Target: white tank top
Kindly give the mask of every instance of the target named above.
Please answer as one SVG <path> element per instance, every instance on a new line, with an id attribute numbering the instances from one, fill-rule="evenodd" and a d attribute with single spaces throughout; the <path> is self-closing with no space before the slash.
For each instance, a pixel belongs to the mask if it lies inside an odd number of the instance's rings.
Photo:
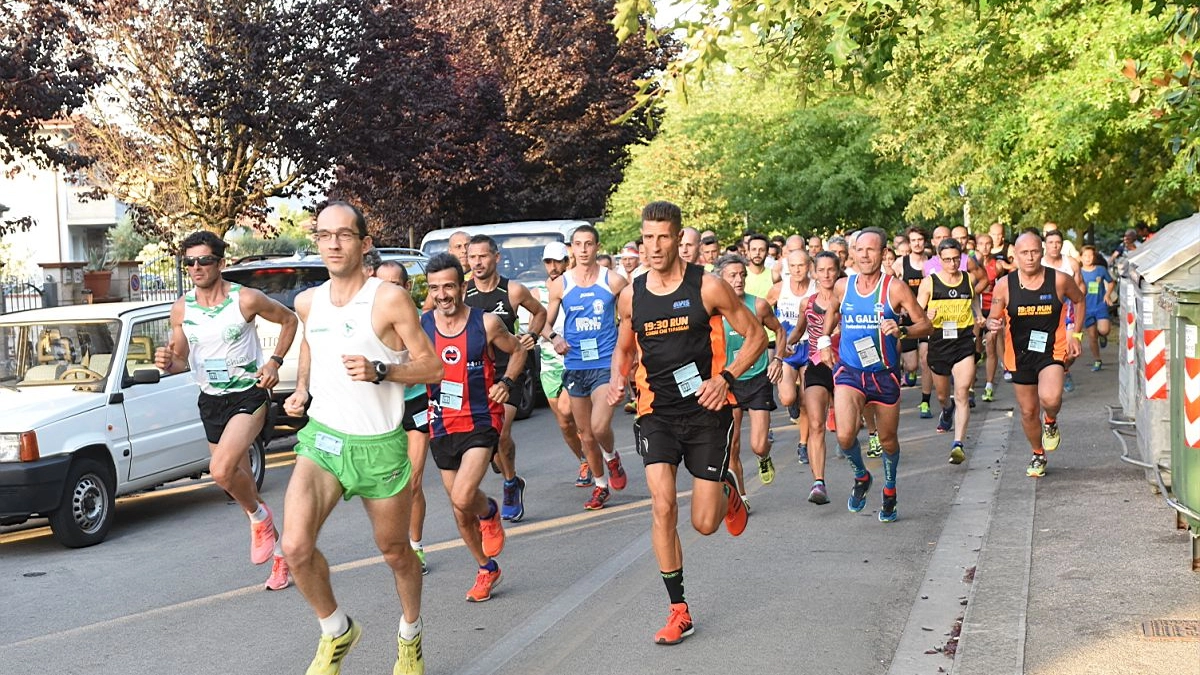
<path id="1" fill-rule="evenodd" d="M 408 361 L 408 350 L 394 350 L 385 345 L 374 332 L 372 322 L 372 308 L 381 280 L 371 277 L 345 307 L 334 306 L 330 299 L 330 280 L 315 289 L 305 327 L 305 337 L 309 346 L 311 360 L 309 390 L 313 400 L 308 414 L 323 424 L 345 434 L 368 436 L 392 432 L 401 426 L 405 405 L 405 385 L 386 381 L 378 384 L 368 381 L 355 381 L 348 376 L 342 361 L 342 355 L 363 355 L 369 360 L 390 363 L 404 363 Z"/>
<path id="2" fill-rule="evenodd" d="M 197 302 L 194 288 L 184 296 L 185 307 L 182 328 L 189 345 L 188 359 L 191 371 L 202 392 L 212 395 L 223 395 L 246 390 L 256 385 L 256 374 L 263 362 L 261 347 L 254 323 L 246 321 L 240 310 L 240 295 L 241 285 L 232 283 L 227 298 L 215 307 L 203 307 Z"/>
<path id="3" fill-rule="evenodd" d="M 797 296 L 791 289 L 791 282 L 790 278 L 781 282 L 781 290 L 776 303 L 776 314 L 781 323 L 786 323 L 789 329 L 796 326 L 806 298 L 817 290 L 815 280 L 810 279 L 803 295 Z"/>

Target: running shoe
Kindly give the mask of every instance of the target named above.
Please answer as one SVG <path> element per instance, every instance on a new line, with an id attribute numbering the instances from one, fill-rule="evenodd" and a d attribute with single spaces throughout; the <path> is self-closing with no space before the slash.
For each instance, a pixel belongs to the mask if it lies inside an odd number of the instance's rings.
<path id="1" fill-rule="evenodd" d="M 1064 381 L 1063 385 L 1064 391 L 1070 393 L 1074 391 L 1075 387 L 1072 377 L 1070 373 L 1065 373 L 1064 377 Z"/>
<path id="2" fill-rule="evenodd" d="M 465 599 L 470 602 L 484 602 L 488 600 L 492 597 L 492 592 L 499 582 L 501 578 L 501 571 L 498 564 L 494 573 L 483 568 L 479 569 L 474 585 L 468 592 Z"/>
<path id="3" fill-rule="evenodd" d="M 337 637 L 325 635 L 321 636 L 316 655 L 307 670 L 305 675 L 339 675 L 342 661 L 349 652 L 357 643 L 361 637 L 362 631 L 360 626 L 349 618 L 349 627 L 345 633 Z"/>
<path id="4" fill-rule="evenodd" d="M 1034 454 L 1027 468 L 1027 476 L 1036 478 L 1040 477 L 1044 477 L 1047 464 L 1047 460 L 1043 454 Z"/>
<path id="5" fill-rule="evenodd" d="M 994 389 L 990 386 L 986 386 L 981 398 L 985 402 L 994 402 Z"/>
<path id="6" fill-rule="evenodd" d="M 744 532 L 748 519 L 748 513 L 737 488 L 737 484 L 732 472 L 726 470 L 724 477 L 725 489 L 727 493 L 727 512 L 724 519 L 727 530 L 732 536 L 738 536 Z"/>
<path id="7" fill-rule="evenodd" d="M 954 418 L 955 402 L 951 401 L 950 405 L 941 410 L 938 423 L 936 429 L 936 433 L 944 433 L 948 432 L 953 428 L 954 422 Z"/>
<path id="8" fill-rule="evenodd" d="M 973 409 L 976 408 L 976 400 L 975 391 L 972 387 L 968 391 L 968 396 L 969 408 Z"/>
<path id="9" fill-rule="evenodd" d="M 919 412 L 919 417 L 922 419 L 932 419 L 932 413 L 930 409 L 930 404 L 924 401 L 920 403 L 918 408 Z"/>
<path id="10" fill-rule="evenodd" d="M 1006 382 L 1012 382 L 1012 374 L 1009 370 L 1005 370 L 1003 374 L 1003 380 Z"/>
<path id="11" fill-rule="evenodd" d="M 266 503 L 261 504 L 267 514 L 266 519 L 257 523 L 251 521 L 251 560 L 253 564 L 259 565 L 271 560 L 277 540 L 277 533 L 273 521 L 273 515 Z"/>
<path id="12" fill-rule="evenodd" d="M 882 498 L 881 507 L 878 513 L 878 521 L 885 523 L 891 523 L 896 521 L 897 517 L 897 499 L 896 495 L 889 496 L 884 494 Z"/>
<path id="13" fill-rule="evenodd" d="M 479 519 L 482 540 L 483 554 L 490 557 L 498 556 L 504 548 L 506 537 L 498 508 L 491 518 Z M 496 508 L 495 499 L 487 498 L 492 508 Z"/>
<path id="14" fill-rule="evenodd" d="M 768 429 L 767 439 L 768 443 L 768 444 L 773 445 L 774 441 L 775 441 L 774 434 L 772 429 Z"/>
<path id="15" fill-rule="evenodd" d="M 655 634 L 655 643 L 662 645 L 672 645 L 680 643 L 683 639 L 693 634 L 694 626 L 686 603 L 672 603 L 666 625 Z"/>
<path id="16" fill-rule="evenodd" d="M 830 406 L 827 413 L 826 427 L 827 431 L 832 432 L 836 432 L 836 427 L 834 411 L 832 406 Z"/>
<path id="17" fill-rule="evenodd" d="M 637 410 L 636 402 L 632 401 L 627 401 L 624 406 L 624 412 L 628 414 L 635 414 Z"/>
<path id="18" fill-rule="evenodd" d="M 1061 438 L 1056 421 L 1043 424 L 1042 438 L 1041 436 L 1043 449 L 1048 452 L 1053 452 L 1059 447 Z"/>
<path id="19" fill-rule="evenodd" d="M 806 443 L 799 443 L 797 446 L 797 455 L 798 463 L 802 465 L 809 463 L 808 448 Z"/>
<path id="20" fill-rule="evenodd" d="M 962 463 L 965 459 L 965 453 L 963 443 L 959 441 L 955 441 L 952 445 L 949 457 L 949 463 L 957 465 Z"/>
<path id="21" fill-rule="evenodd" d="M 852 491 L 848 499 L 847 506 L 848 510 L 856 513 L 862 511 L 865 507 L 867 500 L 866 496 L 872 485 L 873 479 L 872 475 L 868 472 L 865 478 L 860 480 L 856 478 L 852 487 Z"/>
<path id="22" fill-rule="evenodd" d="M 741 499 L 748 515 L 751 511 L 751 507 L 749 499 L 742 494 Z"/>
<path id="23" fill-rule="evenodd" d="M 769 455 L 767 457 L 759 459 L 758 464 L 758 471 L 761 482 L 765 485 L 769 484 L 774 480 L 775 474 L 775 469 L 773 465 L 773 461 Z"/>
<path id="24" fill-rule="evenodd" d="M 904 373 L 902 384 L 903 387 L 913 387 L 917 385 L 917 377 L 916 373 L 911 371 Z"/>
<path id="25" fill-rule="evenodd" d="M 423 659 L 422 644 L 422 637 L 419 632 L 414 638 L 408 640 L 398 637 L 398 656 L 393 671 L 393 675 L 423 675 L 425 671 Z"/>
<path id="26" fill-rule="evenodd" d="M 1098 360 L 1093 362 L 1091 368 L 1091 372 L 1099 372 L 1102 368 L 1102 361 Z"/>
<path id="27" fill-rule="evenodd" d="M 503 487 L 503 504 L 501 510 L 501 519 L 517 522 L 523 519 L 524 513 L 523 495 L 526 484 L 525 480 L 516 475 L 511 482 L 506 480 Z"/>
<path id="28" fill-rule="evenodd" d="M 420 563 L 423 576 L 428 575 L 429 571 L 426 558 L 426 554 L 423 548 L 419 548 L 417 549 L 413 549 Z"/>
<path id="29" fill-rule="evenodd" d="M 1100 335 L 1098 340 L 1100 348 L 1106 348 L 1108 344 L 1108 337 L 1104 335 Z"/>
<path id="30" fill-rule="evenodd" d="M 808 497 L 808 501 L 815 504 L 820 505 L 828 504 L 829 500 L 826 487 L 824 483 L 814 483 L 811 489 Z"/>
<path id="31" fill-rule="evenodd" d="M 878 436 L 878 433 L 868 435 L 868 447 L 865 454 L 869 458 L 876 458 L 881 456 L 883 451 L 882 444 Z"/>
<path id="32" fill-rule="evenodd" d="M 793 403 L 787 407 L 790 423 L 795 424 L 800 416 L 799 404 Z"/>
<path id="33" fill-rule="evenodd" d="M 614 490 L 621 491 L 627 486 L 627 474 L 621 463 L 620 457 L 618 452 L 614 451 L 614 459 L 606 461 L 607 470 L 609 475 L 609 485 Z"/>
<path id="34" fill-rule="evenodd" d="M 594 483 L 593 475 L 587 462 L 583 461 L 580 465 L 578 476 L 575 481 L 575 486 L 582 488 L 591 487 Z"/>
<path id="35" fill-rule="evenodd" d="M 265 583 L 265 589 L 273 591 L 282 590 L 288 588 L 291 584 L 289 576 L 289 568 L 286 562 L 282 556 L 276 555 L 273 558 L 273 563 L 271 573 L 268 579 Z"/>
<path id="36" fill-rule="evenodd" d="M 610 497 L 611 494 L 609 488 L 596 486 L 593 490 L 591 497 L 585 502 L 584 507 L 587 510 L 601 510 Z"/>

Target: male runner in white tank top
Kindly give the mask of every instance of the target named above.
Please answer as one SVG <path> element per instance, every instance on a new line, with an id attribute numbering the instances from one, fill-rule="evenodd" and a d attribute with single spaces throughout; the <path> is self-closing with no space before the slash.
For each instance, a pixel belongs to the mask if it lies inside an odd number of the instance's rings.
<path id="1" fill-rule="evenodd" d="M 372 524 L 374 540 L 393 574 L 403 613 L 398 632 L 398 655 L 394 674 L 423 673 L 420 613 L 423 569 L 408 540 L 412 499 L 406 437 L 402 424 L 406 385 L 437 382 L 442 376 L 442 365 L 419 324 L 411 296 L 401 288 L 362 274 L 363 254 L 372 247 L 362 212 L 348 203 L 332 202 L 318 212 L 314 238 L 331 279 L 296 296 L 296 309 L 305 325 L 295 392 L 285 403 L 286 413 L 300 416 L 312 393 L 308 424 L 297 433 L 296 464 L 286 495 L 287 520 L 284 527 L 283 548 L 299 589 L 318 617 L 322 635 L 308 675 L 337 675 L 342 660 L 361 636 L 361 628 L 339 607 L 332 591 L 328 562 L 315 545 L 319 531 L 338 501 L 359 495 Z"/>

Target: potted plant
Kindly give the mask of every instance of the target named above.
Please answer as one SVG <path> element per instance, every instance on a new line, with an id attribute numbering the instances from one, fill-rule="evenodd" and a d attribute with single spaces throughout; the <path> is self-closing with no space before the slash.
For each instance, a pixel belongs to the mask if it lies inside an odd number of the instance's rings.
<path id="1" fill-rule="evenodd" d="M 91 291 L 94 300 L 98 300 L 109 296 L 111 281 L 112 271 L 116 265 L 117 260 L 110 252 L 107 246 L 95 246 L 87 250 L 87 260 L 85 264 L 83 282 L 84 288 Z"/>

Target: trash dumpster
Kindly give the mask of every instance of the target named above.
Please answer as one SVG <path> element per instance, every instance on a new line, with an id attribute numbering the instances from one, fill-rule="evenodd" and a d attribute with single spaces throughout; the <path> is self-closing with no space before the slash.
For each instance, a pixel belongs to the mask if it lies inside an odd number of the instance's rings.
<path id="1" fill-rule="evenodd" d="M 1170 394 L 1172 448 L 1171 453 L 1172 493 L 1174 498 L 1169 501 L 1179 514 L 1179 524 L 1189 527 L 1192 537 L 1192 569 L 1200 571 L 1200 345 L 1200 283 L 1189 286 L 1167 285 L 1163 291 L 1162 304 L 1173 316 L 1171 351 L 1172 360 Z"/>
<path id="2" fill-rule="evenodd" d="M 1170 483 L 1171 441 L 1170 437 L 1169 374 L 1172 366 L 1169 349 L 1173 316 L 1158 302 L 1164 286 L 1170 283 L 1194 283 L 1200 279 L 1200 213 L 1166 225 L 1149 241 L 1141 245 L 1129 258 L 1125 276 L 1129 281 L 1121 289 L 1130 291 L 1133 300 L 1136 358 L 1133 365 L 1122 363 L 1120 367 L 1134 369 L 1126 378 L 1127 387 L 1132 374 L 1132 386 L 1137 387 L 1135 408 L 1131 416 L 1136 422 L 1139 456 L 1146 467 L 1146 479 L 1157 488 L 1158 478 L 1155 473 L 1161 468 L 1163 482 Z M 1122 300 L 1124 307 L 1128 307 L 1127 298 Z M 1128 338 L 1123 330 L 1122 339 Z"/>

